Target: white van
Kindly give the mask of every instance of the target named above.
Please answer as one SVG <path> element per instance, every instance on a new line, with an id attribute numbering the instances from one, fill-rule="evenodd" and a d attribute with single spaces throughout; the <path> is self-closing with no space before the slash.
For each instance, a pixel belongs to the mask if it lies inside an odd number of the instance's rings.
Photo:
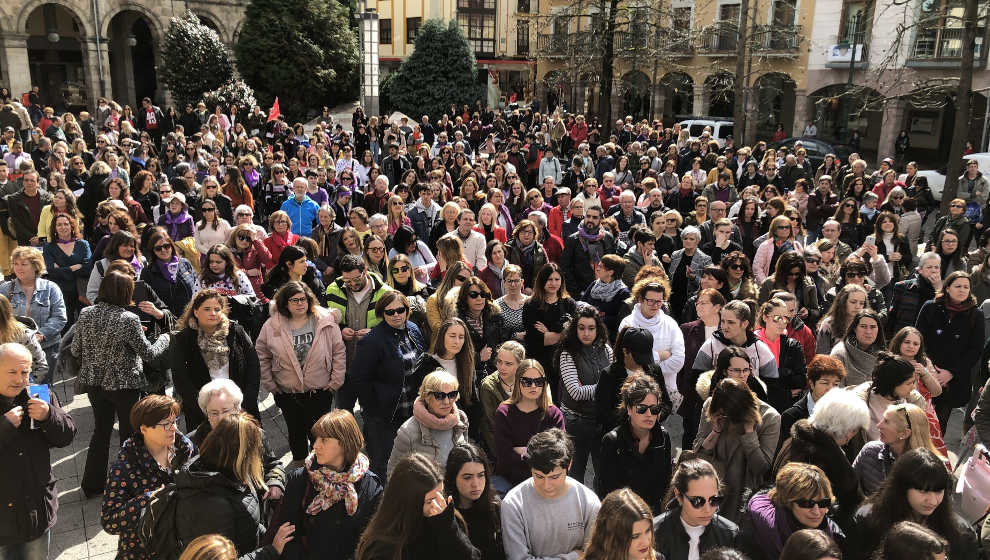
<path id="1" fill-rule="evenodd" d="M 727 137 L 733 135 L 734 122 L 731 120 L 719 120 L 701 118 L 686 120 L 681 122 L 681 127 L 689 131 L 690 140 L 698 140 L 706 127 L 710 127 L 712 131 L 712 138 L 718 142 L 720 147 L 724 147 L 726 142 Z"/>

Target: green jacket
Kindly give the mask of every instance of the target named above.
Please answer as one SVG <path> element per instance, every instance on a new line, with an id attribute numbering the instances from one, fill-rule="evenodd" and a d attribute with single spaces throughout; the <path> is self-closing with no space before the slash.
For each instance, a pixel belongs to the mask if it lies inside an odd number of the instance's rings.
<path id="1" fill-rule="evenodd" d="M 329 284 L 325 292 L 328 308 L 339 310 L 341 318 L 338 326 L 342 329 L 348 326 L 346 309 L 348 298 L 343 279 L 339 278 Z M 381 320 L 375 313 L 375 306 L 381 297 L 392 288 L 387 285 L 375 274 L 368 274 L 369 280 L 372 284 L 370 299 L 367 312 L 366 328 L 371 328 L 377 325 Z"/>

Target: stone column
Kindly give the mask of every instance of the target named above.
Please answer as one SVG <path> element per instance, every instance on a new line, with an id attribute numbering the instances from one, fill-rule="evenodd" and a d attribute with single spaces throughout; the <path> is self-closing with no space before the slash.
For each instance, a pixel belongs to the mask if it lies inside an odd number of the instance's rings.
<path id="1" fill-rule="evenodd" d="M 3 32 L 0 36 L 0 60 L 5 71 L 6 79 L 6 85 L 10 91 L 12 98 L 19 100 L 21 95 L 31 89 L 31 81 L 27 43 L 28 35 L 24 34 Z"/>
<path id="2" fill-rule="evenodd" d="M 706 115 L 708 111 L 710 98 L 704 84 L 695 84 L 693 90 L 693 107 L 692 114 L 699 116 Z"/>
<path id="3" fill-rule="evenodd" d="M 811 106 L 811 103 L 807 95 L 807 90 L 801 89 L 795 91 L 795 100 L 793 124 L 790 136 L 801 136 L 805 127 L 814 119 L 814 110 Z"/>
<path id="4" fill-rule="evenodd" d="M 105 37 L 97 47 L 96 37 L 87 37 L 80 40 L 84 50 L 84 64 L 86 75 L 86 80 L 90 93 L 90 102 L 95 107 L 97 99 L 102 96 L 112 100 L 114 96 L 111 85 L 108 51 L 108 46 Z"/>
<path id="5" fill-rule="evenodd" d="M 905 117 L 906 103 L 900 100 L 893 100 L 885 105 L 882 118 L 882 123 L 877 150 L 877 162 L 887 157 L 894 157 L 894 142 L 901 129 L 904 128 L 903 122 Z"/>

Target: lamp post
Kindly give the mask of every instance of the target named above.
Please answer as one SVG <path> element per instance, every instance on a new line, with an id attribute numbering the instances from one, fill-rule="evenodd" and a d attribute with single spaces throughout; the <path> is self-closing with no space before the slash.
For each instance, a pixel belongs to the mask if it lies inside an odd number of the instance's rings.
<path id="1" fill-rule="evenodd" d="M 379 14 L 373 9 L 368 9 L 366 0 L 359 0 L 359 26 L 362 67 L 361 72 L 361 101 L 366 115 L 379 115 Z"/>
<path id="2" fill-rule="evenodd" d="M 850 114 L 850 108 L 852 101 L 850 98 L 853 85 L 854 75 L 856 60 L 856 51 L 860 24 L 863 11 L 859 9 L 853 17 L 853 24 L 852 41 L 849 53 L 850 57 L 846 93 L 846 97 L 843 104 L 844 109 L 843 112 L 843 124 L 846 134 L 845 140 L 851 139 Z"/>

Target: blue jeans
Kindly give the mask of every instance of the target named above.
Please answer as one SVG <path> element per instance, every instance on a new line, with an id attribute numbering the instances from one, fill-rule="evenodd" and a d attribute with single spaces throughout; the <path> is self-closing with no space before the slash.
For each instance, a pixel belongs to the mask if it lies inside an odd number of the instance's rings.
<path id="1" fill-rule="evenodd" d="M 574 446 L 574 457 L 567 475 L 584 484 L 588 461 L 590 456 L 594 468 L 597 474 L 602 435 L 599 425 L 593 419 L 578 415 L 570 411 L 564 411 L 566 432 L 572 439 Z"/>
<path id="2" fill-rule="evenodd" d="M 0 560 L 47 560 L 49 556 L 50 531 L 46 531 L 43 535 L 34 540 L 23 543 L 0 546 Z"/>
<path id="3" fill-rule="evenodd" d="M 383 482 L 386 478 L 387 468 L 397 431 L 392 425 L 391 420 L 369 415 L 363 417 L 363 433 L 371 469 Z"/>

